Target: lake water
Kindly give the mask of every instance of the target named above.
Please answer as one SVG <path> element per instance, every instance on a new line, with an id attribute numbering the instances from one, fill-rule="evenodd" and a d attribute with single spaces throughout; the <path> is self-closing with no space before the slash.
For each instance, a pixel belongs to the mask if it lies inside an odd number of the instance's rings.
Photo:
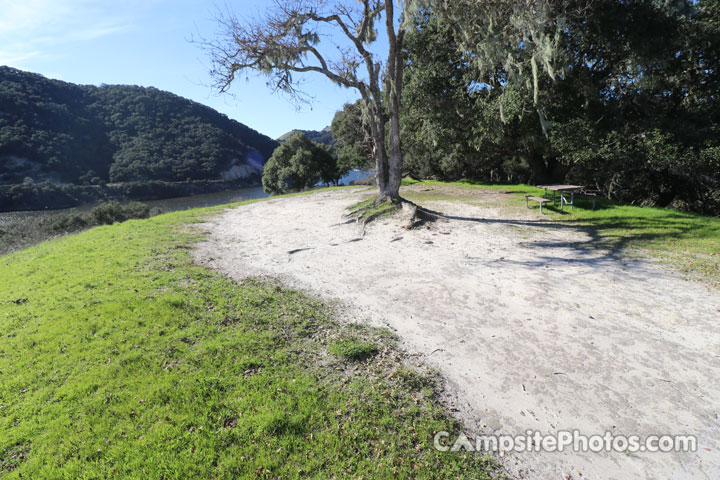
<path id="1" fill-rule="evenodd" d="M 260 186 L 213 193 L 149 201 L 144 201 L 151 209 L 155 208 L 165 213 L 174 211 L 222 205 L 241 201 L 269 197 Z M 85 205 L 71 209 L 46 210 L 38 211 L 0 212 L 0 226 L 29 217 L 50 216 L 70 212 L 87 212 L 95 205 Z M 352 181 L 367 177 L 372 173 L 365 170 L 351 170 L 339 183 L 348 185 Z"/>

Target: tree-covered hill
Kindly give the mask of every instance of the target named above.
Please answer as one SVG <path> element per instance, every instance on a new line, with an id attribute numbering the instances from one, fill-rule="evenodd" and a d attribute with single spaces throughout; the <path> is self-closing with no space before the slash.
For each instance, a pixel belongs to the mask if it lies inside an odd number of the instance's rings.
<path id="1" fill-rule="evenodd" d="M 17 184 L 29 181 L 62 184 L 101 184 L 106 182 L 228 180 L 256 176 L 258 181 L 265 161 L 271 156 L 278 142 L 206 106 L 157 89 L 132 86 L 84 86 L 48 79 L 43 76 L 6 67 L 0 67 L 0 185 Z"/>
<path id="2" fill-rule="evenodd" d="M 329 126 L 320 131 L 310 130 L 298 130 L 296 129 L 286 133 L 277 139 L 281 143 L 286 141 L 296 133 L 299 132 L 303 133 L 307 138 L 317 143 L 323 144 L 329 146 L 333 146 L 335 142 L 332 135 L 331 127 Z"/>

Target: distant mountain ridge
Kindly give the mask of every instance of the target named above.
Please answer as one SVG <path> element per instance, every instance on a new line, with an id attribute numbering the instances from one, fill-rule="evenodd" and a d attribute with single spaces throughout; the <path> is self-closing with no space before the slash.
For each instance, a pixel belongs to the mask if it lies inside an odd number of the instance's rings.
<path id="1" fill-rule="evenodd" d="M 31 182 L 50 182 L 54 184 L 99 185 L 104 183 L 150 181 L 182 182 L 248 179 L 254 178 L 258 184 L 263 166 L 277 146 L 278 142 L 206 106 L 156 88 L 118 85 L 86 86 L 49 79 L 37 74 L 0 66 L 0 185 L 18 184 Z"/>
<path id="2" fill-rule="evenodd" d="M 278 138 L 277 141 L 282 143 L 295 133 L 297 132 L 301 132 L 309 139 L 317 143 L 324 144 L 330 146 L 334 145 L 335 141 L 332 136 L 331 127 L 329 126 L 320 131 L 312 130 L 303 130 L 295 129 L 288 132 Z"/>

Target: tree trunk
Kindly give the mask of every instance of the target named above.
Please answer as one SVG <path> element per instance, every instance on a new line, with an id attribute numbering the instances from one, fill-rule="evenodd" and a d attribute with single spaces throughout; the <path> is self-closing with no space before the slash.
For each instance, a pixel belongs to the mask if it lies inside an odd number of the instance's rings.
<path id="1" fill-rule="evenodd" d="M 402 53 L 402 45 L 405 31 L 402 26 L 395 32 L 395 18 L 393 1 L 386 1 L 385 6 L 386 27 L 389 39 L 389 52 L 383 83 L 380 78 L 380 63 L 374 63 L 370 54 L 361 50 L 365 59 L 369 78 L 368 84 L 357 82 L 353 85 L 360 91 L 364 104 L 366 120 L 369 124 L 372 138 L 375 161 L 375 174 L 378 191 L 377 205 L 385 200 L 400 201 L 399 191 L 402 179 L 403 159 L 401 140 L 400 114 L 402 93 L 404 63 Z M 386 126 L 389 122 L 389 153 L 386 132 Z M 380 89 L 382 82 L 385 89 Z"/>
<path id="2" fill-rule="evenodd" d="M 390 146 L 389 169 L 389 176 L 386 191 L 386 196 L 392 198 L 399 198 L 399 191 L 402 179 L 402 173 L 403 159 L 400 138 L 400 132 L 399 119 L 395 116 L 391 116 L 390 123 Z"/>
<path id="3" fill-rule="evenodd" d="M 378 188 L 378 203 L 387 197 L 388 190 L 389 166 L 387 151 L 385 130 L 386 116 L 384 112 L 384 107 L 378 79 L 372 76 L 369 88 L 361 88 L 360 90 L 366 111 L 366 117 L 369 124 L 373 145 L 373 155 L 375 158 L 375 172 L 376 184 Z"/>
<path id="4" fill-rule="evenodd" d="M 565 181 L 565 177 L 570 169 L 553 158 L 546 158 L 542 153 L 530 151 L 526 158 L 532 172 L 529 182 L 536 185 L 541 184 L 547 184 L 560 183 Z"/>
<path id="5" fill-rule="evenodd" d="M 371 129 L 373 140 L 373 147 L 375 159 L 375 170 L 376 182 L 379 193 L 379 199 L 384 198 L 388 188 L 389 173 L 387 151 L 385 143 L 385 136 L 384 119 L 371 119 Z"/>
<path id="6" fill-rule="evenodd" d="M 378 194 L 377 203 L 387 200 L 399 200 L 399 191 L 402 175 L 402 165 L 403 161 L 400 136 L 399 103 L 394 106 L 392 99 L 389 103 L 388 109 L 389 116 L 390 151 L 388 156 L 387 140 L 385 127 L 389 117 L 384 113 L 385 106 L 382 101 L 382 94 L 379 89 L 367 93 L 363 97 L 367 106 L 375 160 L 375 172 Z M 390 95 L 386 92 L 386 98 Z"/>
<path id="7" fill-rule="evenodd" d="M 389 42 L 389 50 L 385 76 L 385 95 L 388 106 L 389 124 L 389 155 L 387 184 L 384 191 L 380 190 L 380 195 L 390 199 L 400 199 L 399 191 L 402 179 L 403 157 L 401 141 L 400 113 L 403 84 L 403 69 L 404 65 L 402 53 L 402 44 L 404 31 L 401 27 L 396 35 L 395 28 L 395 22 L 393 1 L 385 2 L 386 13 L 386 25 Z"/>

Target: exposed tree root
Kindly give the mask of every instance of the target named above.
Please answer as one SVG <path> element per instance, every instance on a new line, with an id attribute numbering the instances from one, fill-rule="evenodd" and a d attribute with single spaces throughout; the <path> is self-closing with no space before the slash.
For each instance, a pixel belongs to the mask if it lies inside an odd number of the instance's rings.
<path id="1" fill-rule="evenodd" d="M 379 217 L 383 215 L 388 214 L 392 212 L 401 208 L 400 205 L 393 205 L 383 209 L 375 212 L 365 217 L 362 223 L 362 233 L 364 237 L 366 227 L 370 222 Z"/>
<path id="2" fill-rule="evenodd" d="M 351 211 L 344 216 L 347 218 L 358 218 L 362 216 L 364 212 L 371 208 L 371 206 L 365 206 L 358 208 Z"/>
<path id="3" fill-rule="evenodd" d="M 399 197 L 395 198 L 394 197 L 384 196 L 380 196 L 372 203 L 373 207 L 377 207 L 384 203 L 389 203 L 398 204 L 403 200 Z"/>
<path id="4" fill-rule="evenodd" d="M 403 228 L 408 229 L 418 228 L 426 223 L 436 221 L 444 217 L 439 213 L 417 205 L 412 202 L 402 199 L 402 208 L 407 212 L 407 221 Z"/>
<path id="5" fill-rule="evenodd" d="M 406 229 L 414 229 L 428 222 L 435 221 L 442 218 L 442 214 L 419 206 L 412 202 L 400 197 L 392 199 L 381 197 L 372 202 L 357 208 L 346 214 L 346 218 L 350 218 L 358 223 L 362 224 L 363 236 L 368 224 L 380 217 L 398 211 L 402 211 L 406 221 L 402 227 Z M 390 204 L 385 208 L 380 208 L 384 204 Z"/>
<path id="6" fill-rule="evenodd" d="M 365 217 L 362 224 L 366 225 L 375 219 L 381 216 L 400 209 L 400 205 L 394 205 L 375 212 Z"/>

